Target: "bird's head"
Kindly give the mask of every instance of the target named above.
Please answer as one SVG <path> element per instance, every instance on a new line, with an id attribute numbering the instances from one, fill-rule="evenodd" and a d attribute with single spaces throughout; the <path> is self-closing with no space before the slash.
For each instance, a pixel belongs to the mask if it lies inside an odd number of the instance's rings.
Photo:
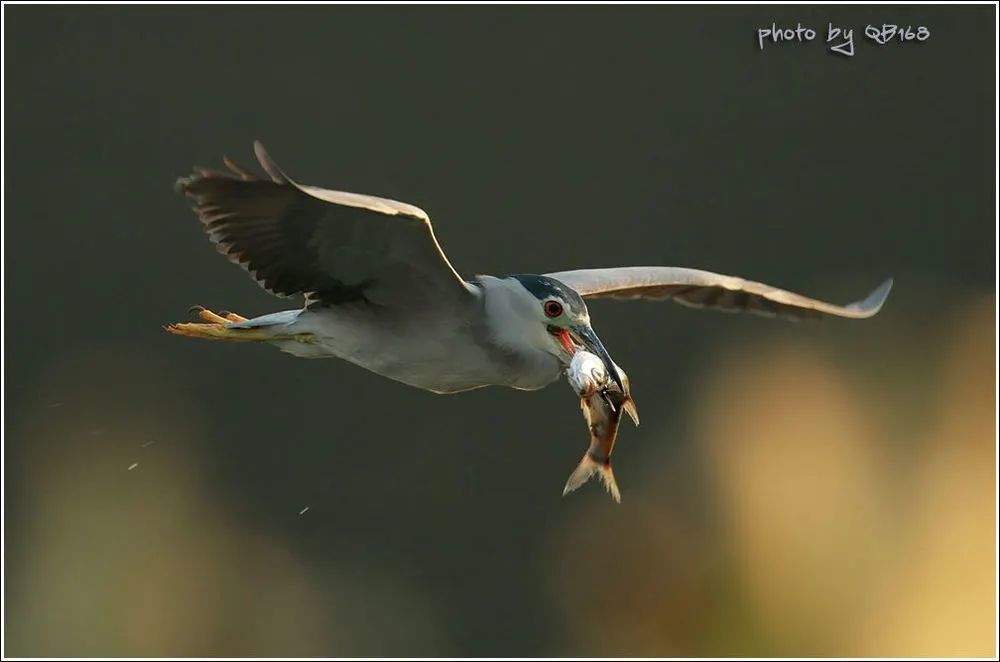
<path id="1" fill-rule="evenodd" d="M 615 364 L 599 338 L 591 326 L 589 313 L 583 299 L 576 291 L 557 280 L 546 276 L 532 275 L 517 275 L 510 277 L 519 283 L 530 296 L 527 300 L 528 304 L 520 314 L 528 316 L 527 323 L 535 325 L 545 333 L 531 333 L 526 335 L 534 343 L 542 345 L 535 348 L 556 356 L 564 366 L 569 364 L 577 348 L 583 348 L 599 357 L 604 363 L 609 376 L 626 395 L 629 391 Z"/>

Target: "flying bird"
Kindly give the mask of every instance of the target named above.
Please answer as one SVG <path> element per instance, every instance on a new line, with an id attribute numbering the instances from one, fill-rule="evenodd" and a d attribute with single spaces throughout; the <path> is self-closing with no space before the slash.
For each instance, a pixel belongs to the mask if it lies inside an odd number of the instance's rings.
<path id="1" fill-rule="evenodd" d="M 593 327 L 585 300 L 594 298 L 667 299 L 689 306 L 799 319 L 824 317 L 867 318 L 879 312 L 893 284 L 889 278 L 861 301 L 840 306 L 740 278 L 684 267 L 644 266 L 572 270 L 544 274 L 480 275 L 465 280 L 451 265 L 435 237 L 428 214 L 416 206 L 383 198 L 298 184 L 279 167 L 258 141 L 254 143 L 257 159 L 266 176 L 257 175 L 224 157 L 229 173 L 200 169 L 178 180 L 177 188 L 192 199 L 196 213 L 216 249 L 250 274 L 267 291 L 279 297 L 304 296 L 304 306 L 253 318 L 196 307 L 202 322 L 170 324 L 165 330 L 183 336 L 235 342 L 264 342 L 301 358 L 340 358 L 397 381 L 436 393 L 456 393 L 494 384 L 528 391 L 542 388 L 562 376 L 579 348 L 599 357 L 621 397 L 630 398 L 628 386 Z"/>

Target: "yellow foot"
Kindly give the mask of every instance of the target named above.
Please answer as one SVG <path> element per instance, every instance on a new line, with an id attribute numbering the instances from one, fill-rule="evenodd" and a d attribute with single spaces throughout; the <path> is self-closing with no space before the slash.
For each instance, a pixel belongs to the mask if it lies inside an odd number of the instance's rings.
<path id="1" fill-rule="evenodd" d="M 273 339 L 271 335 L 262 330 L 248 329 L 232 329 L 228 327 L 230 322 L 247 321 L 244 317 L 227 312 L 225 317 L 201 306 L 193 306 L 190 311 L 196 313 L 204 323 L 179 323 L 166 326 L 165 330 L 173 334 L 204 339 L 221 340 L 236 342 L 247 342 Z"/>
<path id="2" fill-rule="evenodd" d="M 222 340 L 232 342 L 248 342 L 286 340 L 291 340 L 308 343 L 315 341 L 315 336 L 311 334 L 277 335 L 266 328 L 231 328 L 228 324 L 249 321 L 244 316 L 229 312 L 224 312 L 222 316 L 200 306 L 193 306 L 190 312 L 196 312 L 198 316 L 205 323 L 181 323 L 171 324 L 164 327 L 167 332 L 177 335 L 214 340 Z"/>
<path id="3" fill-rule="evenodd" d="M 193 306 L 190 312 L 196 312 L 199 318 L 206 322 L 225 326 L 228 320 L 224 317 L 217 314 L 201 306 Z"/>
<path id="4" fill-rule="evenodd" d="M 227 321 L 232 322 L 247 322 L 248 318 L 238 314 L 228 311 L 221 311 L 217 314 L 212 311 L 200 306 L 194 306 L 191 310 L 198 313 L 199 317 L 204 321 L 219 324 L 223 324 Z"/>
<path id="5" fill-rule="evenodd" d="M 205 339 L 220 340 L 239 340 L 233 337 L 230 330 L 221 325 L 208 323 L 178 323 L 165 326 L 164 329 L 172 334 Z"/>

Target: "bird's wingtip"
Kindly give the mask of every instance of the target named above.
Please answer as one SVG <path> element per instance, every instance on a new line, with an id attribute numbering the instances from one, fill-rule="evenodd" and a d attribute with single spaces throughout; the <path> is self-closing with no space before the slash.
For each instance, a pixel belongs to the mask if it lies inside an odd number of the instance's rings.
<path id="1" fill-rule="evenodd" d="M 174 192 L 180 194 L 189 194 L 190 189 L 198 175 L 187 175 L 185 176 L 181 176 L 176 179 L 173 185 Z"/>
<path id="2" fill-rule="evenodd" d="M 894 277 L 888 277 L 863 300 L 855 304 L 853 308 L 862 313 L 864 317 L 870 317 L 876 314 L 880 311 L 893 287 L 894 281 Z"/>
<path id="3" fill-rule="evenodd" d="M 288 182 L 289 178 L 285 174 L 272 158 L 263 144 L 259 139 L 254 139 L 253 144 L 254 152 L 260 165 L 268 174 L 274 182 L 283 184 Z"/>
<path id="4" fill-rule="evenodd" d="M 894 277 L 888 277 L 875 289 L 869 297 L 869 299 L 875 301 L 879 307 L 884 303 L 892 289 L 894 282 Z"/>

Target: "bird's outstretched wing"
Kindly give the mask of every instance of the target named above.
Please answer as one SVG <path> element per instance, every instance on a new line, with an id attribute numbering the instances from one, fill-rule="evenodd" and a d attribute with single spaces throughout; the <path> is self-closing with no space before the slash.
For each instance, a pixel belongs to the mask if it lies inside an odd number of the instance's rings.
<path id="1" fill-rule="evenodd" d="M 624 299 L 671 299 L 687 306 L 709 308 L 733 312 L 742 311 L 769 316 L 780 316 L 796 319 L 832 316 L 859 319 L 871 317 L 880 310 L 893 284 L 891 277 L 882 283 L 863 300 L 840 306 L 811 298 L 761 283 L 701 270 L 679 267 L 638 267 L 575 270 L 545 274 L 573 288 L 582 296 L 588 298 L 606 297 Z"/>
<path id="2" fill-rule="evenodd" d="M 380 306 L 412 308 L 473 297 L 471 288 L 451 266 L 436 240 L 427 214 L 417 207 L 393 200 L 297 184 L 276 165 L 259 142 L 254 142 L 255 155 L 268 177 L 261 177 L 224 158 L 231 174 L 199 169 L 192 175 L 178 180 L 178 189 L 194 200 L 194 208 L 212 242 L 222 254 L 245 269 L 264 289 L 278 296 L 305 295 L 308 304 L 332 305 L 363 300 Z"/>

